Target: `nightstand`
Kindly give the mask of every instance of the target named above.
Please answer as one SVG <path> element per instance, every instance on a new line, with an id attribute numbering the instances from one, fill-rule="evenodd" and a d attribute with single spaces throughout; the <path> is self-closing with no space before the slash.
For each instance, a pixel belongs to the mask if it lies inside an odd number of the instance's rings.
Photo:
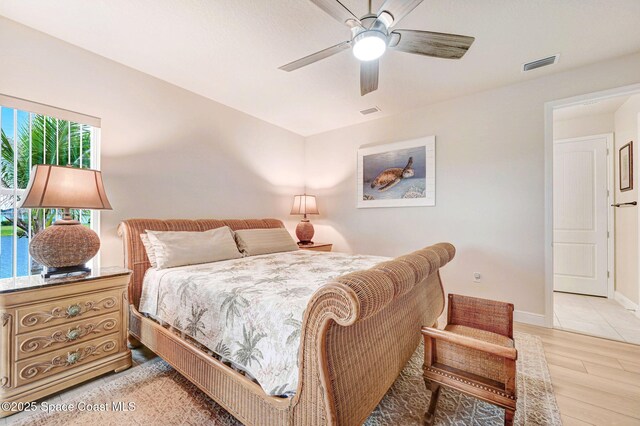
<path id="1" fill-rule="evenodd" d="M 300 249 L 316 251 L 321 251 L 328 252 L 332 251 L 332 244 L 330 243 L 312 243 L 314 244 L 303 245 L 299 244 Z"/>
<path id="2" fill-rule="evenodd" d="M 131 366 L 131 354 L 127 346 L 128 314 L 127 288 L 131 272 L 121 268 L 105 268 L 88 275 L 46 279 L 36 276 L 0 280 L 0 398 L 1 402 L 18 403 L 31 402 L 111 371 L 119 372 Z M 0 418 L 18 412 L 13 409 L 8 410 L 0 409 Z M 15 404 L 17 409 L 22 404 Z"/>

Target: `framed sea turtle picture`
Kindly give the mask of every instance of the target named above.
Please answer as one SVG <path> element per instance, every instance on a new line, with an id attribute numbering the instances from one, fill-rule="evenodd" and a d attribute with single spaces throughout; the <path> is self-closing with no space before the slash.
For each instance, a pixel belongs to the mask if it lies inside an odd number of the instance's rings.
<path id="1" fill-rule="evenodd" d="M 380 145 L 364 147 L 358 150 L 358 163 L 357 174 L 358 178 L 357 203 L 358 208 L 425 206 L 435 206 L 435 135 L 416 139 Z"/>

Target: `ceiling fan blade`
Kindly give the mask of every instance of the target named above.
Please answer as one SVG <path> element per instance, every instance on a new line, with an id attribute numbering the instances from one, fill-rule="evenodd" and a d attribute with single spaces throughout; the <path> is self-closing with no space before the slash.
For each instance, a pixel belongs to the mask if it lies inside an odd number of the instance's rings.
<path id="1" fill-rule="evenodd" d="M 282 66 L 278 68 L 280 69 L 289 72 L 321 60 L 338 53 L 344 50 L 349 49 L 351 45 L 351 41 L 346 41 L 312 54 Z"/>
<path id="2" fill-rule="evenodd" d="M 361 96 L 363 96 L 369 93 L 374 91 L 378 89 L 379 69 L 379 61 L 377 58 L 376 60 L 366 61 L 361 62 L 360 67 L 360 74 Z"/>
<path id="3" fill-rule="evenodd" d="M 388 28 L 392 27 L 396 25 L 407 15 L 420 4 L 424 0 L 386 0 L 382 5 L 379 10 L 377 14 L 380 17 L 385 11 L 392 16 L 392 22 L 386 27 Z"/>
<path id="4" fill-rule="evenodd" d="M 349 26 L 350 27 L 360 26 L 361 24 L 358 18 L 345 6 L 338 0 L 311 0 L 311 2 L 321 9 L 326 13 L 334 18 L 340 22 Z"/>
<path id="5" fill-rule="evenodd" d="M 449 59 L 459 59 L 463 57 L 474 41 L 474 37 L 452 34 L 413 30 L 394 30 L 391 34 L 391 40 L 389 44 L 389 48 L 409 53 Z"/>

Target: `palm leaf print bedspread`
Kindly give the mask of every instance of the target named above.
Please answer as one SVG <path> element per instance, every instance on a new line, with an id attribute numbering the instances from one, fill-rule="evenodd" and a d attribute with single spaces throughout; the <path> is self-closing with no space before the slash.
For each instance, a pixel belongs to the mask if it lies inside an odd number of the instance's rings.
<path id="1" fill-rule="evenodd" d="M 145 275 L 139 311 L 167 323 L 187 334 L 220 356 L 254 377 L 269 395 L 290 395 L 295 392 L 298 382 L 298 355 L 303 315 L 308 302 L 315 291 L 324 284 L 341 275 L 371 267 L 388 259 L 384 257 L 307 251 L 298 251 L 263 255 L 212 263 L 159 270 L 149 269 Z"/>

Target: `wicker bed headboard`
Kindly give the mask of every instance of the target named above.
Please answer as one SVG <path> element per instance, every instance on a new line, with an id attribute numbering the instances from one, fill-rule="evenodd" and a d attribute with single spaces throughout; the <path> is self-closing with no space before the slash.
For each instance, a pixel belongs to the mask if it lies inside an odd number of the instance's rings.
<path id="1" fill-rule="evenodd" d="M 232 230 L 248 229 L 279 228 L 285 227 L 281 220 L 269 219 L 199 219 L 195 220 L 179 219 L 162 220 L 158 219 L 129 219 L 122 222 L 118 228 L 118 235 L 123 239 L 124 251 L 124 266 L 133 271 L 128 294 L 130 303 L 138 309 L 141 293 L 143 277 L 150 264 L 140 237 L 145 230 L 168 231 L 204 231 L 228 225 Z"/>

